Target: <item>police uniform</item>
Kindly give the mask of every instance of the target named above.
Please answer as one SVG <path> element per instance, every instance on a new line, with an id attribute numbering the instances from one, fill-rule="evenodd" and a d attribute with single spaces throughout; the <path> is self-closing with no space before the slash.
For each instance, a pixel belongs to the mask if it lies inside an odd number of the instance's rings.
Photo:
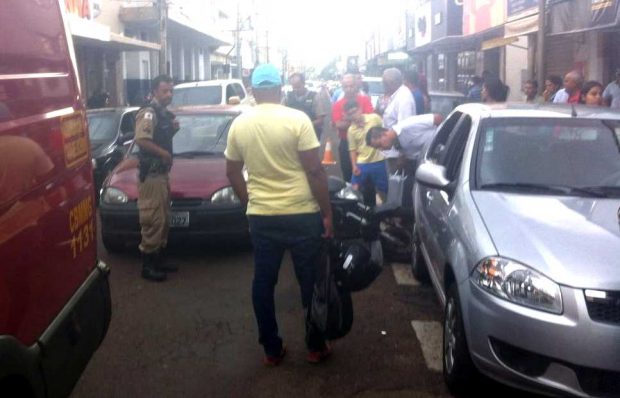
<path id="1" fill-rule="evenodd" d="M 319 116 L 325 116 L 327 112 L 323 108 L 323 106 L 319 103 L 317 93 L 306 89 L 306 93 L 302 97 L 297 97 L 296 93 L 291 91 L 286 95 L 284 103 L 287 106 L 304 112 L 310 119 L 313 123 L 314 129 L 318 139 L 320 139 L 322 132 L 322 126 L 318 126 L 314 125 L 314 120 Z"/>
<path id="2" fill-rule="evenodd" d="M 160 157 L 140 149 L 139 154 L 139 173 L 140 181 L 138 189 L 138 201 L 139 219 L 141 227 L 141 241 L 139 248 L 145 254 L 157 253 L 167 245 L 170 210 L 170 191 L 168 173 L 171 165 L 166 165 Z M 172 140 L 176 131 L 173 123 L 174 115 L 163 107 L 154 100 L 138 111 L 136 118 L 136 129 L 135 140 L 148 139 L 172 155 Z"/>

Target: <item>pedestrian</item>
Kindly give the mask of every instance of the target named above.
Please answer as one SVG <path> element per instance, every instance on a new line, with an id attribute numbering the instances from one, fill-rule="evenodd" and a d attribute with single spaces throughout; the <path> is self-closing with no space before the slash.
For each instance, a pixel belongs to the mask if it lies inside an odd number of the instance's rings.
<path id="1" fill-rule="evenodd" d="M 390 128 L 402 120 L 408 117 L 416 114 L 415 103 L 413 95 L 409 89 L 403 83 L 403 77 L 401 71 L 396 68 L 387 68 L 382 75 L 385 95 L 389 97 L 389 101 L 383 114 L 383 127 Z M 382 152 L 386 158 L 389 174 L 395 173 L 398 168 L 398 159 L 400 155 L 398 150 L 392 148 Z"/>
<path id="2" fill-rule="evenodd" d="M 419 73 L 419 84 L 418 88 L 419 88 L 423 95 L 424 103 L 424 113 L 430 113 L 432 108 L 431 103 L 431 98 L 428 89 L 428 81 L 426 77 L 423 73 Z"/>
<path id="3" fill-rule="evenodd" d="M 416 114 L 421 114 L 425 113 L 425 105 L 424 96 L 422 92 L 419 87 L 419 75 L 417 71 L 413 70 L 409 70 L 404 73 L 404 84 L 411 92 L 414 98 Z"/>
<path id="4" fill-rule="evenodd" d="M 481 96 L 483 102 L 488 103 L 505 102 L 507 98 L 509 91 L 509 87 L 504 84 L 500 79 L 491 77 L 483 81 L 482 85 Z"/>
<path id="5" fill-rule="evenodd" d="M 354 80 L 358 90 L 358 94 L 361 95 L 368 96 L 368 90 L 365 90 L 364 87 L 363 76 L 359 71 L 355 70 L 350 70 L 346 73 L 354 76 Z M 341 86 L 336 89 L 332 95 L 332 102 L 334 103 L 342 99 L 345 95 L 344 88 Z"/>
<path id="6" fill-rule="evenodd" d="M 311 302 L 314 283 L 324 238 L 333 237 L 332 216 L 328 194 L 326 173 L 319 160 L 319 145 L 310 120 L 303 112 L 281 105 L 281 81 L 279 71 L 272 64 L 261 64 L 252 73 L 251 82 L 257 105 L 236 118 L 229 129 L 225 153 L 228 177 L 235 192 L 242 204 L 247 205 L 247 214 L 254 251 L 254 277 L 252 287 L 252 299 L 259 332 L 259 343 L 263 345 L 265 356 L 262 362 L 268 366 L 279 365 L 286 353 L 286 348 L 279 334 L 275 312 L 274 291 L 285 249 L 290 250 L 298 282 L 300 286 L 303 307 L 307 308 Z M 320 362 L 328 357 L 331 351 L 323 336 L 306 324 L 307 361 L 314 363 Z M 244 176 L 244 167 L 247 171 L 247 184 Z"/>
<path id="7" fill-rule="evenodd" d="M 416 170 L 423 155 L 424 148 L 433 136 L 436 129 L 443 120 L 441 114 L 432 114 L 415 115 L 402 120 L 391 128 L 377 127 L 371 128 L 367 133 L 365 138 L 368 145 L 378 149 L 385 149 L 395 146 L 402 151 L 409 162 L 409 166 L 414 176 Z"/>
<path id="8" fill-rule="evenodd" d="M 562 87 L 562 77 L 555 75 L 549 75 L 545 81 L 545 89 L 543 92 L 543 98 L 545 102 L 553 102 L 556 94 Z"/>
<path id="9" fill-rule="evenodd" d="M 317 137 L 320 140 L 325 120 L 328 110 L 324 108 L 323 103 L 316 92 L 308 90 L 305 83 L 305 76 L 301 73 L 293 73 L 289 78 L 289 83 L 293 89 L 284 97 L 284 105 L 304 112 L 311 120 Z"/>
<path id="10" fill-rule="evenodd" d="M 581 96 L 581 87 L 583 84 L 583 77 L 581 73 L 577 71 L 571 71 L 565 75 L 563 82 L 564 88 L 561 89 L 555 94 L 553 102 L 556 103 L 562 103 L 575 104 L 579 103 Z"/>
<path id="11" fill-rule="evenodd" d="M 165 256 L 167 246 L 170 211 L 170 191 L 168 174 L 172 164 L 173 145 L 172 140 L 179 127 L 174 114 L 167 110 L 167 106 L 171 103 L 173 94 L 173 81 L 169 76 L 161 75 L 152 80 L 152 98 L 150 103 L 140 109 L 136 115 L 135 142 L 139 149 L 138 157 L 139 161 L 138 209 L 141 228 L 141 242 L 139 246 L 143 259 L 142 278 L 153 281 L 162 281 L 166 279 L 166 272 L 174 272 L 178 270 L 176 266 L 166 263 Z"/>
<path id="12" fill-rule="evenodd" d="M 345 74 L 342 79 L 341 86 L 345 95 L 332 106 L 332 120 L 338 132 L 339 140 L 338 150 L 342 176 L 345 181 L 350 182 L 352 175 L 352 168 L 350 160 L 348 143 L 347 138 L 347 131 L 351 123 L 345 118 L 344 109 L 344 105 L 350 100 L 356 100 L 360 106 L 364 114 L 372 113 L 374 111 L 370 101 L 370 97 L 360 94 L 353 74 Z"/>
<path id="13" fill-rule="evenodd" d="M 355 100 L 349 100 L 345 105 L 344 109 L 346 117 L 351 123 L 347 133 L 352 169 L 352 177 L 351 182 L 354 189 L 359 190 L 361 185 L 371 183 L 376 190 L 382 201 L 385 201 L 388 187 L 388 183 L 385 159 L 381 152 L 366 144 L 366 134 L 371 127 L 382 126 L 382 119 L 376 113 L 363 114 L 359 103 Z"/>
<path id="14" fill-rule="evenodd" d="M 603 98 L 606 104 L 612 108 L 620 109 L 620 67 L 615 72 L 615 80 L 609 83 L 605 89 L 603 93 Z"/>
<path id="15" fill-rule="evenodd" d="M 524 100 L 526 103 L 537 104 L 544 102 L 543 98 L 538 94 L 538 82 L 535 80 L 527 80 L 524 84 L 523 88 L 523 92 L 525 95 Z"/>
<path id="16" fill-rule="evenodd" d="M 479 102 L 483 99 L 481 98 L 482 84 L 483 82 L 481 77 L 477 76 L 473 76 L 470 81 L 471 81 L 471 86 L 467 94 L 466 98 L 472 102 Z"/>
<path id="17" fill-rule="evenodd" d="M 583 104 L 593 106 L 601 106 L 604 104 L 603 99 L 603 86 L 600 82 L 596 81 L 587 81 L 583 86 L 581 92 L 581 96 L 580 103 Z"/>

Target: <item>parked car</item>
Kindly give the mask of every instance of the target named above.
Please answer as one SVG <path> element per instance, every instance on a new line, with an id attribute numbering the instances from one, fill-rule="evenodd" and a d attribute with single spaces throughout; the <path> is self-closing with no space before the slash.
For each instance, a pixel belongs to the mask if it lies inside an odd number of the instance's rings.
<path id="1" fill-rule="evenodd" d="M 372 107 L 376 107 L 378 99 L 384 95 L 384 89 L 382 79 L 381 77 L 369 77 L 367 76 L 362 78 L 363 85 L 368 87 L 368 94 L 371 98 Z"/>
<path id="2" fill-rule="evenodd" d="M 550 106 L 464 104 L 456 108 L 439 128 L 416 174 L 413 273 L 421 279 L 428 275 L 444 307 L 443 356 L 444 378 L 452 391 L 467 389 L 478 371 L 510 385 L 536 392 L 557 395 L 612 397 L 620 392 L 620 165 L 620 114 L 605 108 Z"/>
<path id="3" fill-rule="evenodd" d="M 129 145 L 134 138 L 135 122 L 135 117 L 139 108 L 137 107 L 123 107 L 119 108 L 113 108 L 91 109 L 86 112 L 88 122 L 91 153 L 95 185 L 95 190 L 97 198 L 102 184 L 110 171 L 122 160 Z"/>
<path id="4" fill-rule="evenodd" d="M 234 193 L 226 174 L 224 152 L 228 132 L 231 122 L 241 111 L 241 107 L 217 106 L 180 109 L 176 114 L 181 127 L 174 137 L 173 165 L 170 174 L 171 200 L 171 221 L 170 240 L 194 240 L 199 242 L 214 238 L 228 239 L 236 241 L 248 238 L 248 228 L 245 210 Z M 103 244 L 108 251 L 117 251 L 125 249 L 129 245 L 136 247 L 140 238 L 140 230 L 137 207 L 138 183 L 138 147 L 133 143 L 126 157 L 109 176 L 104 183 L 100 205 Z"/>
<path id="5" fill-rule="evenodd" d="M 0 185 L 0 397 L 65 397 L 70 395 L 82 372 L 106 335 L 111 315 L 111 303 L 108 279 L 109 268 L 97 259 L 97 229 L 88 131 L 71 36 L 63 16 L 65 3 L 57 0 L 3 0 L 0 14 Z"/>
<path id="6" fill-rule="evenodd" d="M 178 84 L 174 86 L 174 95 L 171 106 L 174 108 L 182 106 L 195 105 L 225 105 L 250 104 L 250 99 L 241 80 L 235 79 L 225 79 L 221 80 L 212 80 Z"/>

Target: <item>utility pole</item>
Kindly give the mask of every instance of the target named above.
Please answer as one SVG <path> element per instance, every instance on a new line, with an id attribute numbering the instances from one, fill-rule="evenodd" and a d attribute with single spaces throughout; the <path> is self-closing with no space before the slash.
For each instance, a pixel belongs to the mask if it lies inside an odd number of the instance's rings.
<path id="1" fill-rule="evenodd" d="M 237 5 L 237 18 L 235 43 L 236 53 L 235 58 L 235 62 L 237 66 L 236 71 L 236 77 L 240 79 L 242 78 L 241 51 L 241 45 L 240 34 L 241 28 L 240 5 L 238 0 Z"/>
<path id="2" fill-rule="evenodd" d="M 537 44 L 536 49 L 536 72 L 538 87 L 544 88 L 545 80 L 545 51 L 546 17 L 545 13 L 546 5 L 546 0 L 539 0 Z"/>
<path id="3" fill-rule="evenodd" d="M 159 18 L 160 40 L 159 63 L 159 74 L 168 74 L 167 65 L 167 23 L 168 17 L 167 0 L 158 0 L 159 12 Z"/>

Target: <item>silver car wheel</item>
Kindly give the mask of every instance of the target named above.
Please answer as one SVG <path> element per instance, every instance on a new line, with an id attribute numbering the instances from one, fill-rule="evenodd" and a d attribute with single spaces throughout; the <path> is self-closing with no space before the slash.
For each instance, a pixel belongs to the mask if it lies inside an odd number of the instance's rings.
<path id="1" fill-rule="evenodd" d="M 456 318 L 456 312 L 454 299 L 450 297 L 447 303 L 444 325 L 444 362 L 447 373 L 451 373 L 454 366 L 455 359 L 456 345 L 457 344 L 456 339 L 455 331 L 457 319 Z"/>

